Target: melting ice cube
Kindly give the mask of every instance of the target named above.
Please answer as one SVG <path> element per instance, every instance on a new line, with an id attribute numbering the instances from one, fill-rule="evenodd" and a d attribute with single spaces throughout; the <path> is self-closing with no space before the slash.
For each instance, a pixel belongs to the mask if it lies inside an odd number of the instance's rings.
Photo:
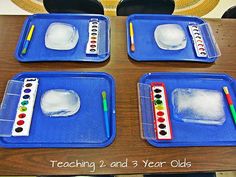
<path id="1" fill-rule="evenodd" d="M 180 25 L 174 24 L 166 24 L 162 25 L 158 25 L 155 30 L 154 35 L 155 40 L 157 44 L 161 49 L 168 50 L 179 50 L 185 48 L 186 46 L 187 41 L 186 38 L 184 31 Z"/>
<path id="2" fill-rule="evenodd" d="M 66 23 L 62 23 L 56 22 L 50 24 L 46 32 L 45 39 L 45 46 L 50 49 L 61 50 L 69 50 L 73 49 L 76 45 L 79 39 L 79 35 L 78 31 L 76 27 Z"/>
<path id="3" fill-rule="evenodd" d="M 77 93 L 72 90 L 57 89 L 53 89 L 45 92 L 41 98 L 41 108 L 44 114 L 51 117 L 68 116 L 70 116 L 74 114 L 79 110 L 80 106 L 80 99 Z"/>
<path id="4" fill-rule="evenodd" d="M 221 125 L 225 122 L 225 117 L 223 95 L 222 93 L 216 90 L 200 89 L 186 89 L 176 88 L 172 93 L 172 100 L 174 111 L 177 116 L 177 118 L 185 122 L 200 123 L 204 124 Z"/>

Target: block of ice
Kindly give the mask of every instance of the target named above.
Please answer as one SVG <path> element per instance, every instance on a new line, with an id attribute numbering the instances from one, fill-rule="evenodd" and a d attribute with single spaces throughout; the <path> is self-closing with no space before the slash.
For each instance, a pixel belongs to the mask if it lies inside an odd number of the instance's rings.
<path id="1" fill-rule="evenodd" d="M 52 117 L 56 117 L 63 116 L 61 117 L 70 116 L 74 114 L 79 110 L 80 106 L 80 98 L 77 93 L 72 90 L 56 89 L 51 89 L 53 90 L 49 90 L 44 93 L 41 98 L 41 108 L 43 113 L 48 116 Z"/>
<path id="2" fill-rule="evenodd" d="M 55 23 L 51 23 L 48 28 L 45 35 L 45 46 L 50 49 L 59 50 L 69 50 L 73 49 L 76 45 L 79 39 L 79 33 L 77 28 L 76 27 L 66 23 L 62 23 L 56 22 Z"/>
<path id="3" fill-rule="evenodd" d="M 225 121 L 224 103 L 223 98 L 223 94 L 220 92 L 215 90 L 199 89 L 178 89 L 180 88 L 176 89 L 172 92 L 172 103 L 176 117 L 174 117 L 185 122 L 200 123 L 205 124 L 218 125 L 222 125 Z"/>
<path id="4" fill-rule="evenodd" d="M 162 25 L 158 25 L 155 30 L 154 35 L 155 40 L 157 44 L 161 49 L 168 50 L 177 50 L 184 49 L 186 46 L 187 41 L 186 38 L 185 33 L 181 26 L 177 24 L 166 24 Z"/>

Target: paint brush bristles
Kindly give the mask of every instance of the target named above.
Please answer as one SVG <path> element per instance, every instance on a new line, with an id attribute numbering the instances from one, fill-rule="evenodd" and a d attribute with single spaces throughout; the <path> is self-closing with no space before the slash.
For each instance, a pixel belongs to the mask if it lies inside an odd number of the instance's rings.
<path id="1" fill-rule="evenodd" d="M 131 46 L 131 51 L 134 52 L 135 50 L 134 38 L 134 34 L 133 25 L 130 21 L 129 28 L 130 26 L 130 32 Z"/>
<path id="2" fill-rule="evenodd" d="M 106 92 L 104 91 L 103 90 L 102 95 L 103 99 L 106 99 Z"/>
<path id="3" fill-rule="evenodd" d="M 226 86 L 224 87 L 223 88 L 223 89 L 225 93 L 225 94 L 229 94 L 228 88 Z"/>

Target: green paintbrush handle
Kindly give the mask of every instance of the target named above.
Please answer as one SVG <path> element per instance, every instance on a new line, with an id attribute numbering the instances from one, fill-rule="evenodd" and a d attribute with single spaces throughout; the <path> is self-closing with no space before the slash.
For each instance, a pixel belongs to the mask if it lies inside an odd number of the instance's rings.
<path id="1" fill-rule="evenodd" d="M 230 109 L 235 123 L 236 125 L 236 112 L 234 106 L 235 105 L 230 105 Z"/>

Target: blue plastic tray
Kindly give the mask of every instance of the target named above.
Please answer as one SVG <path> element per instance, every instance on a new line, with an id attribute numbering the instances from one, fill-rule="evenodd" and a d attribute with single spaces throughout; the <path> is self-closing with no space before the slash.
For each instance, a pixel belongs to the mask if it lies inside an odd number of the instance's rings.
<path id="1" fill-rule="evenodd" d="M 189 88 L 208 89 L 212 89 L 217 90 L 223 92 L 223 86 L 227 86 L 231 95 L 234 105 L 236 105 L 236 82 L 233 78 L 228 75 L 224 74 L 210 73 L 149 73 L 142 76 L 139 83 L 149 84 L 152 82 L 164 82 L 166 87 L 167 95 L 169 101 L 170 115 L 173 131 L 173 139 L 171 140 L 160 141 L 147 139 L 150 144 L 157 147 L 167 147 L 190 146 L 236 146 L 236 125 L 234 124 L 232 116 L 230 112 L 226 98 L 224 96 L 225 108 L 226 120 L 224 124 L 219 126 L 214 126 L 198 124 L 180 122 L 174 118 L 174 112 L 171 99 L 172 91 L 177 88 Z"/>
<path id="2" fill-rule="evenodd" d="M 203 20 L 197 17 L 184 16 L 166 15 L 154 15 L 150 14 L 146 15 L 140 14 L 136 14 L 128 17 L 126 22 L 127 38 L 127 46 L 128 54 L 133 60 L 138 61 L 183 61 L 206 62 L 214 62 L 220 54 L 219 50 L 215 42 L 215 40 L 211 33 L 211 31 L 206 21 Z M 157 45 L 154 38 L 154 32 L 156 27 L 162 24 L 178 24 L 183 27 L 187 38 L 187 44 L 185 49 L 175 51 L 165 50 L 160 49 Z M 209 58 L 203 58 L 197 57 L 195 52 L 193 43 L 188 27 L 189 24 L 203 25 L 201 29 L 205 43 L 208 47 L 210 55 L 213 57 Z M 130 38 L 129 23 L 131 22 L 133 23 L 134 33 L 135 50 L 133 53 L 130 49 Z"/>
<path id="3" fill-rule="evenodd" d="M 105 73 L 69 72 L 25 72 L 17 75 L 12 79 L 23 81 L 24 78 L 29 77 L 35 77 L 39 78 L 39 84 L 32 120 L 30 132 L 30 136 L 26 137 L 0 137 L 0 146 L 10 148 L 26 148 L 55 147 L 88 148 L 99 148 L 108 146 L 114 141 L 116 133 L 115 95 L 115 86 L 114 79 L 109 75 Z M 71 89 L 79 94 L 81 102 L 81 106 L 79 110 L 76 114 L 69 117 L 50 118 L 50 117 L 44 115 L 40 107 L 40 100 L 43 93 L 50 89 Z M 107 95 L 109 122 L 111 135 L 110 138 L 106 138 L 104 116 L 101 92 L 106 91 Z"/>
<path id="4" fill-rule="evenodd" d="M 22 31 L 20 35 L 18 43 L 16 47 L 15 56 L 16 59 L 22 62 L 27 62 L 50 61 L 73 61 L 96 62 L 102 62 L 108 59 L 110 55 L 110 21 L 107 17 L 102 15 L 74 14 L 34 14 L 36 15 L 29 16 L 26 20 L 23 26 Z M 49 25 L 54 22 L 58 22 L 69 23 L 78 28 L 79 34 L 79 39 L 78 43 L 74 49 L 69 50 L 65 51 L 53 50 L 46 48 L 45 43 L 45 34 Z M 101 45 L 99 45 L 102 54 L 98 55 L 86 55 L 85 50 L 86 52 L 86 47 L 88 39 L 88 26 L 90 18 L 97 18 L 102 23 L 102 27 L 100 30 L 101 34 L 100 36 L 101 40 L 100 41 Z M 25 39 L 26 39 L 28 32 L 32 24 L 34 24 L 35 28 L 32 39 L 31 39 L 27 53 L 25 55 L 21 55 L 21 53 Z"/>

